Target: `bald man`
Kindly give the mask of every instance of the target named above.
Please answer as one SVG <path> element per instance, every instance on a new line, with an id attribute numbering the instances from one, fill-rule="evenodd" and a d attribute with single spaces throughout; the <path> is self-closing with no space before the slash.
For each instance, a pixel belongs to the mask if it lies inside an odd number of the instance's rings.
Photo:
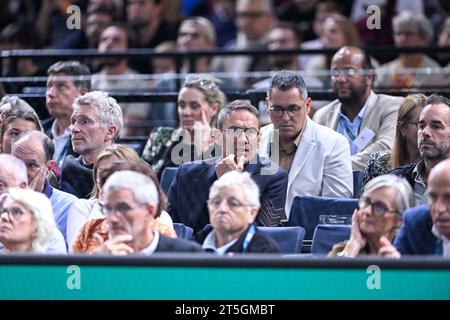
<path id="1" fill-rule="evenodd" d="M 450 259 L 450 158 L 436 165 L 431 171 L 428 178 L 428 189 L 429 195 L 428 202 L 428 206 L 422 206 L 413 208 L 406 211 L 404 215 L 404 223 L 399 232 L 393 244 L 402 255 L 415 255 L 419 254 L 436 255 L 441 255 Z"/>
<path id="2" fill-rule="evenodd" d="M 369 58 L 360 48 L 347 46 L 340 49 L 333 57 L 331 63 L 331 76 L 332 88 L 338 98 L 316 112 L 313 119 L 318 123 L 333 129 L 346 137 L 350 145 L 353 170 L 362 170 L 368 160 L 371 153 L 391 149 L 394 142 L 398 110 L 403 98 L 380 94 L 375 94 L 372 89 L 375 76 L 369 72 L 373 68 Z"/>

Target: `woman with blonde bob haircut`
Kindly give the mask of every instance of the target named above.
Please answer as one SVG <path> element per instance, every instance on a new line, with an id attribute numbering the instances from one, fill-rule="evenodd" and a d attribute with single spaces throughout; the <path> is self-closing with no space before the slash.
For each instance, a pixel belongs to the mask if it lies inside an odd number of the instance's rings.
<path id="1" fill-rule="evenodd" d="M 406 179 L 393 175 L 382 175 L 371 180 L 366 186 L 362 196 L 358 202 L 358 208 L 353 212 L 350 240 L 334 245 L 332 250 L 328 256 L 336 256 L 355 257 L 362 254 L 373 255 L 388 253 L 384 251 L 384 247 L 386 247 L 392 243 L 403 221 L 403 212 L 412 206 L 414 201 L 413 191 Z"/>
<path id="2" fill-rule="evenodd" d="M 31 252 L 42 253 L 46 251 L 51 236 L 57 229 L 50 202 L 45 195 L 34 191 L 30 189 L 10 188 L 7 193 L 3 194 L 0 200 L 0 241 L 4 246 L 3 251 L 10 252 Z"/>

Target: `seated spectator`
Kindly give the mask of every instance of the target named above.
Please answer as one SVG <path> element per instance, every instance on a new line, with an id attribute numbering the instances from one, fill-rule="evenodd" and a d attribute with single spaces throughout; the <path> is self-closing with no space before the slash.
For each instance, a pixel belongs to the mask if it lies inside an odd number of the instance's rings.
<path id="1" fill-rule="evenodd" d="M 394 243 L 396 250 L 393 250 L 394 254 L 400 255 L 437 255 L 450 258 L 450 204 L 449 200 L 450 186 L 450 161 L 448 159 L 436 165 L 431 171 L 428 180 L 428 191 L 429 193 L 428 206 L 420 206 L 407 211 L 404 216 L 404 222 Z"/>
<path id="2" fill-rule="evenodd" d="M 54 150 L 54 146 L 52 140 L 42 132 L 36 131 L 29 131 L 22 134 L 12 146 L 12 155 L 23 161 L 27 168 L 28 186 L 35 191 L 46 195 L 49 199 L 51 203 L 54 217 L 58 228 L 66 239 L 67 219 L 68 213 L 72 205 L 77 199 L 75 196 L 52 187 L 49 182 L 49 177 L 51 174 L 51 170 L 54 164 L 53 156 Z"/>
<path id="3" fill-rule="evenodd" d="M 221 151 L 221 156 L 210 160 L 181 164 L 171 185 L 168 192 L 168 212 L 175 222 L 180 222 L 193 228 L 195 233 L 202 230 L 209 221 L 208 209 L 206 205 L 212 183 L 228 171 L 248 171 L 259 187 L 261 207 L 256 218 L 256 224 L 263 226 L 277 226 L 284 215 L 284 208 L 286 201 L 286 193 L 288 178 L 286 173 L 278 166 L 268 159 L 260 157 L 256 152 L 259 141 L 259 133 L 260 127 L 258 110 L 246 101 L 236 100 L 223 108 L 218 115 L 217 127 L 222 132 L 220 141 Z"/>
<path id="4" fill-rule="evenodd" d="M 93 179 L 94 185 L 90 199 L 78 199 L 73 205 L 68 214 L 67 221 L 67 241 L 70 248 L 79 231 L 88 220 L 99 218 L 104 218 L 100 206 L 100 192 L 102 185 L 100 182 L 100 174 L 104 169 L 109 167 L 113 161 L 135 161 L 139 160 L 139 155 L 131 148 L 118 144 L 113 144 L 105 149 L 98 155 L 93 167 Z"/>
<path id="5" fill-rule="evenodd" d="M 94 184 L 92 176 L 92 167 L 99 153 L 112 144 L 120 135 L 123 125 L 123 116 L 121 108 L 114 98 L 108 96 L 107 93 L 100 91 L 93 91 L 86 94 L 75 99 L 73 106 L 73 113 L 71 119 L 72 124 L 71 133 L 73 150 L 81 155 L 76 158 L 70 155 L 65 158 L 61 171 L 61 186 L 63 190 L 73 194 L 80 198 L 87 198 L 92 190 Z"/>
<path id="6" fill-rule="evenodd" d="M 444 22 L 442 26 L 441 31 L 438 36 L 438 43 L 437 43 L 439 47 L 449 47 L 450 45 L 450 17 L 447 17 Z M 448 53 L 438 53 L 437 56 L 440 62 L 441 66 L 446 67 L 450 67 L 450 54 Z"/>
<path id="7" fill-rule="evenodd" d="M 426 105 L 420 114 L 417 127 L 418 133 L 418 146 L 421 159 L 417 162 L 394 169 L 391 173 L 406 178 L 414 190 L 415 200 L 415 205 L 425 204 L 428 202 L 427 181 L 430 170 L 438 163 L 448 158 L 450 150 L 450 100 L 440 95 L 433 94 L 425 102 Z"/>
<path id="8" fill-rule="evenodd" d="M 302 196 L 306 195 L 332 197 L 353 197 L 353 189 L 352 171 L 349 144 L 343 136 L 331 129 L 313 122 L 308 116 L 312 103 L 302 77 L 294 72 L 284 71 L 275 74 L 271 81 L 266 101 L 268 110 L 273 124 L 261 128 L 261 140 L 259 154 L 269 158 L 283 168 L 289 176 L 287 199 L 285 209 L 286 214 L 289 215 L 293 201 L 296 196 Z"/>
<path id="9" fill-rule="evenodd" d="M 364 184 L 377 176 L 387 173 L 393 169 L 406 165 L 414 163 L 420 160 L 419 150 L 417 144 L 417 125 L 421 111 L 425 106 L 427 97 L 422 94 L 414 94 L 406 97 L 400 106 L 398 114 L 395 140 L 392 150 L 388 150 L 372 153 L 364 169 Z"/>
<path id="10" fill-rule="evenodd" d="M 180 90 L 178 97 L 178 112 L 180 124 L 178 128 L 160 127 L 151 133 L 143 152 L 143 159 L 149 163 L 160 178 L 165 167 L 177 167 L 180 163 L 192 161 L 195 159 L 205 159 L 210 153 L 211 142 L 209 139 L 219 111 L 225 103 L 225 95 L 218 87 L 213 79 L 203 77 L 186 82 Z"/>
<path id="11" fill-rule="evenodd" d="M 27 105 L 22 99 L 20 103 L 22 106 L 17 108 L 17 105 L 11 112 L 3 113 L 2 118 L 0 129 L 0 152 L 2 153 L 11 154 L 11 147 L 12 145 L 22 133 L 33 130 L 43 131 L 36 113 L 31 111 L 28 111 L 26 107 L 24 109 L 25 104 Z"/>
<path id="12" fill-rule="evenodd" d="M 425 87 L 443 86 L 447 84 L 446 80 L 440 73 L 440 67 L 438 63 L 423 53 L 418 52 L 416 53 L 400 53 L 398 58 L 388 63 L 381 66 L 377 71 L 377 77 L 376 86 L 378 87 L 407 89 L 411 87 Z M 393 18 L 394 42 L 395 46 L 400 48 L 407 47 L 425 47 L 429 44 L 433 37 L 433 29 L 429 20 L 422 14 L 407 12 L 402 12 Z M 430 75 L 430 68 L 432 69 Z"/>
<path id="13" fill-rule="evenodd" d="M 201 252 L 203 251 L 198 244 L 188 241 L 180 239 L 166 237 L 153 229 L 152 222 L 156 217 L 159 203 L 157 187 L 150 178 L 142 174 L 135 172 L 126 170 L 115 173 L 108 179 L 103 187 L 104 197 L 104 202 L 102 208 L 107 220 L 108 229 L 110 234 L 109 239 L 103 242 L 101 237 L 95 238 L 99 241 L 94 251 L 96 253 L 101 253 L 117 255 L 126 255 L 130 254 L 149 255 L 160 252 Z"/>
<path id="14" fill-rule="evenodd" d="M 151 221 L 152 228 L 156 231 L 158 231 L 163 235 L 169 237 L 176 238 L 177 236 L 174 230 L 172 220 L 166 211 L 164 211 L 166 206 L 166 198 L 155 174 L 149 165 L 145 161 L 139 160 L 125 161 L 119 161 L 113 162 L 109 165 L 99 170 L 97 186 L 101 188 L 109 177 L 115 172 L 127 170 L 138 172 L 148 176 L 153 182 L 157 188 L 159 204 L 157 210 L 157 218 Z M 84 252 L 91 253 L 97 244 L 95 233 L 98 233 L 104 240 L 108 240 L 107 225 L 106 220 L 101 212 L 100 213 L 101 218 L 90 220 L 89 219 L 80 230 L 76 239 L 73 243 L 72 248 L 73 252 Z M 99 201 L 96 208 L 101 208 Z"/>
<path id="15" fill-rule="evenodd" d="M 10 188 L 7 193 L 2 194 L 0 202 L 0 241 L 4 247 L 0 252 L 6 252 L 23 253 L 27 252 L 44 253 L 48 247 L 50 238 L 56 229 L 56 225 L 54 221 L 50 201 L 43 195 L 28 189 Z"/>
<path id="16" fill-rule="evenodd" d="M 279 253 L 280 250 L 276 242 L 259 231 L 254 222 L 260 206 L 259 195 L 259 189 L 257 185 L 251 178 L 248 172 L 231 171 L 226 173 L 213 183 L 210 189 L 208 204 L 211 225 L 206 227 L 196 238 L 202 245 L 203 249 L 212 251 L 219 255 L 234 253 Z"/>
<path id="17" fill-rule="evenodd" d="M 393 175 L 384 175 L 375 178 L 368 183 L 365 188 L 363 194 L 358 203 L 358 209 L 355 209 L 352 219 L 352 226 L 350 240 L 334 245 L 332 250 L 327 256 L 334 256 L 355 257 L 361 255 L 373 255 L 382 254 L 384 251 L 383 247 L 389 242 L 393 241 L 402 223 L 402 216 L 404 211 L 413 205 L 413 192 L 406 180 Z"/>

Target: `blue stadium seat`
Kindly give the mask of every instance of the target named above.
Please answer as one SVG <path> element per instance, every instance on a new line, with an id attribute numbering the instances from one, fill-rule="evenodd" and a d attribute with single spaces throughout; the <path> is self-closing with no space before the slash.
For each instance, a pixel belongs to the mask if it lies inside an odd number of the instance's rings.
<path id="1" fill-rule="evenodd" d="M 312 254 L 326 254 L 332 249 L 333 245 L 349 239 L 351 231 L 351 225 L 332 225 L 318 224 L 314 232 L 311 251 Z"/>
<path id="2" fill-rule="evenodd" d="M 161 176 L 161 179 L 160 184 L 165 193 L 167 194 L 169 188 L 175 175 L 178 168 L 179 167 L 168 167 L 166 168 L 165 168 Z"/>
<path id="3" fill-rule="evenodd" d="M 277 242 L 283 254 L 295 254 L 300 253 L 305 233 L 305 230 L 301 227 L 258 227 L 259 231 L 260 230 Z"/>
<path id="4" fill-rule="evenodd" d="M 193 234 L 193 230 L 192 228 L 187 226 L 182 223 L 173 223 L 173 226 L 178 238 L 190 240 L 191 239 Z"/>
<path id="5" fill-rule="evenodd" d="M 364 172 L 362 171 L 353 171 L 353 185 L 354 187 L 353 198 L 359 198 L 359 194 L 361 189 L 363 186 Z"/>
<path id="6" fill-rule="evenodd" d="M 305 230 L 305 240 L 311 240 L 313 236 L 314 230 L 318 224 L 351 224 L 351 217 L 355 208 L 357 208 L 357 203 L 358 199 L 346 198 L 334 198 L 310 196 L 302 196 L 294 198 L 287 226 L 302 226 Z"/>

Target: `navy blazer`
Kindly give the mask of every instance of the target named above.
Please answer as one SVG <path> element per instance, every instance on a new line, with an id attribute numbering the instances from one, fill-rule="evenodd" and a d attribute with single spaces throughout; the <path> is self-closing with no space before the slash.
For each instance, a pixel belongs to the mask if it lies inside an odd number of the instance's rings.
<path id="1" fill-rule="evenodd" d="M 394 241 L 394 245 L 402 255 L 430 255 L 435 254 L 437 239 L 432 232 L 432 225 L 433 225 L 428 206 L 423 205 L 406 210 L 403 216 L 403 223 Z"/>
<path id="2" fill-rule="evenodd" d="M 215 168 L 218 158 L 208 160 L 192 162 L 180 165 L 172 182 L 169 188 L 168 195 L 168 206 L 167 211 L 171 216 L 174 222 L 182 223 L 194 229 L 195 233 L 201 231 L 206 225 L 210 223 L 207 202 L 211 185 L 217 180 Z M 286 200 L 288 177 L 286 173 L 278 166 L 269 159 L 263 158 L 257 155 L 256 164 L 245 164 L 244 171 L 249 172 L 252 178 L 258 186 L 260 190 L 260 198 L 261 206 L 256 219 L 257 225 L 268 226 L 275 226 L 279 224 L 284 213 L 284 208 Z M 269 170 L 272 174 L 261 174 L 261 169 Z"/>
<path id="3" fill-rule="evenodd" d="M 44 132 L 50 139 L 54 139 L 51 129 L 55 120 L 56 119 L 52 117 L 41 121 L 41 122 Z M 68 144 L 68 147 L 66 155 L 74 155 L 72 156 L 77 157 L 80 155 L 74 151 L 73 148 L 72 144 L 71 135 L 70 136 Z"/>
<path id="4" fill-rule="evenodd" d="M 159 241 L 155 250 L 155 253 L 160 252 L 205 252 L 200 245 L 192 241 L 176 238 L 171 238 L 164 236 L 160 234 Z"/>

